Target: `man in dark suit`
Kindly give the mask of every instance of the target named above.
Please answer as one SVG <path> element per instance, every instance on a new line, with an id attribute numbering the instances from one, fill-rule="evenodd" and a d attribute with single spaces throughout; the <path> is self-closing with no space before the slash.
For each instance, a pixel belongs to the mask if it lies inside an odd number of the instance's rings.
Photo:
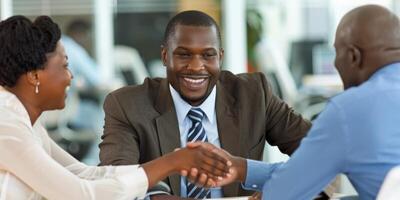
<path id="1" fill-rule="evenodd" d="M 167 70 L 167 79 L 157 78 L 153 79 L 147 78 L 142 85 L 124 87 L 109 94 L 104 102 L 105 122 L 103 140 L 100 146 L 100 159 L 102 165 L 122 165 L 144 163 L 186 145 L 193 131 L 206 134 L 201 136 L 203 141 L 207 141 L 226 150 L 231 154 L 252 159 L 261 160 L 266 140 L 271 145 L 278 146 L 281 152 L 290 155 L 297 148 L 301 140 L 310 128 L 311 124 L 293 111 L 289 106 L 274 95 L 268 82 L 263 74 L 259 73 L 235 75 L 227 71 L 221 71 L 220 67 L 224 52 L 221 46 L 221 38 L 219 28 L 211 17 L 199 11 L 185 11 L 172 18 L 167 26 L 161 53 L 162 60 Z M 166 182 L 171 187 L 173 195 L 188 197 L 190 192 L 185 179 L 175 176 L 170 176 Z M 221 189 L 211 190 L 211 197 L 248 195 L 239 184 L 235 183 Z M 199 123 L 195 123 L 188 114 L 194 108 L 202 110 L 198 111 L 202 116 Z"/>

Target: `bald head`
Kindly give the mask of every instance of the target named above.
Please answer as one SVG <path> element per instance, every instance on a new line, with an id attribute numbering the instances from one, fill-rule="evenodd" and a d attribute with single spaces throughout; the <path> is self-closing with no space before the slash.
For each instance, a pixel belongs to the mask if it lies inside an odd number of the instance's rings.
<path id="1" fill-rule="evenodd" d="M 352 10 L 343 17 L 338 27 L 338 33 L 345 39 L 350 43 L 355 44 L 361 48 L 367 48 L 365 49 L 376 48 L 400 48 L 400 23 L 398 17 L 386 8 L 376 5 L 367 5 L 356 8 Z"/>
<path id="2" fill-rule="evenodd" d="M 341 20 L 337 29 L 335 41 L 335 46 L 337 53 L 335 64 L 343 80 L 345 87 L 358 85 L 367 80 L 378 69 L 386 65 L 400 60 L 400 22 L 398 17 L 388 9 L 377 5 L 366 5 L 354 9 L 347 13 Z"/>

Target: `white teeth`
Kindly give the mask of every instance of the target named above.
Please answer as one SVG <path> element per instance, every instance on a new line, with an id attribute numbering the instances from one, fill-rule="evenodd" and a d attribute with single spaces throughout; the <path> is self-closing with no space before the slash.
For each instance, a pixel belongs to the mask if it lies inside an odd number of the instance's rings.
<path id="1" fill-rule="evenodd" d="M 188 78 L 184 78 L 185 81 L 196 84 L 202 83 L 205 79 L 204 78 L 200 79 L 194 79 Z"/>
<path id="2" fill-rule="evenodd" d="M 70 86 L 67 86 L 65 89 L 66 92 L 68 92 L 70 88 Z"/>

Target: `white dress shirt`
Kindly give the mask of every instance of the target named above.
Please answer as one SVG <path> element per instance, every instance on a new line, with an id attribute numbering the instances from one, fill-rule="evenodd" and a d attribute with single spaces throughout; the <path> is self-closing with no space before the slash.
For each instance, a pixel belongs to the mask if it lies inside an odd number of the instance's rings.
<path id="1" fill-rule="evenodd" d="M 29 116 L 25 108 L 15 95 L 0 87 L 0 200 L 37 200 L 41 199 L 58 200 L 78 200 L 94 199 L 98 200 L 125 199 L 144 198 L 148 185 L 148 180 L 144 170 L 137 165 L 131 166 L 106 166 L 102 167 L 88 166 L 79 162 L 58 146 L 54 141 L 50 139 L 46 131 L 38 119 L 32 127 Z"/>
<path id="2" fill-rule="evenodd" d="M 211 93 L 203 103 L 196 107 L 202 109 L 206 116 L 202 120 L 202 124 L 208 139 L 208 142 L 218 147 L 221 147 L 219 138 L 215 107 L 216 93 L 216 86 L 214 86 Z M 176 111 L 179 126 L 181 145 L 183 147 L 185 147 L 187 142 L 187 137 L 188 131 L 192 124 L 191 120 L 187 117 L 188 113 L 192 107 L 192 106 L 182 99 L 178 92 L 170 85 L 169 86 L 170 90 Z M 211 188 L 211 198 L 218 198 L 222 197 L 222 191 L 220 187 L 216 188 Z M 181 177 L 181 197 L 187 197 L 186 182 L 185 177 Z"/>

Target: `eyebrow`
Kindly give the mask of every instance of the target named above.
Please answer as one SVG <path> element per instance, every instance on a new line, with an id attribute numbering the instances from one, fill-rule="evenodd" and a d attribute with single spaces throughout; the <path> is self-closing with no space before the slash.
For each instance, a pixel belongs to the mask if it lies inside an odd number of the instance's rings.
<path id="1" fill-rule="evenodd" d="M 188 48 L 180 46 L 179 46 L 174 50 L 183 50 L 190 51 Z M 219 50 L 213 47 L 208 47 L 210 48 L 206 48 L 202 51 L 207 51 L 212 50 L 217 51 Z"/>
<path id="2" fill-rule="evenodd" d="M 190 50 L 184 47 L 179 46 L 174 50 Z"/>

